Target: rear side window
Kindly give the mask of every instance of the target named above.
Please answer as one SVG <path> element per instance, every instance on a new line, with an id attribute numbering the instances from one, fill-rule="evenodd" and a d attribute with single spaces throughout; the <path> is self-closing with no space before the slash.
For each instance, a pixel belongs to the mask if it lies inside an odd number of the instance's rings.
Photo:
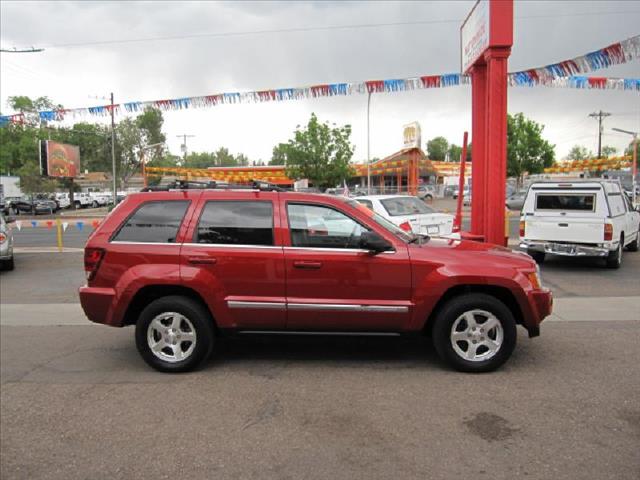
<path id="1" fill-rule="evenodd" d="M 357 199 L 357 203 L 358 202 L 368 208 L 368 209 L 373 211 L 373 206 L 372 201 L 363 199 Z"/>
<path id="2" fill-rule="evenodd" d="M 145 203 L 134 212 L 120 229 L 112 241 L 140 242 L 151 243 L 174 243 L 175 239 L 190 201 L 157 201 Z"/>
<path id="3" fill-rule="evenodd" d="M 204 244 L 247 245 L 261 245 L 270 246 L 274 244 L 273 225 L 273 207 L 271 201 L 208 201 L 205 206 L 194 235 L 194 242 Z"/>
<path id="4" fill-rule="evenodd" d="M 589 211 L 594 211 L 595 207 L 595 194 L 555 194 L 539 193 L 536 197 L 536 210 Z"/>

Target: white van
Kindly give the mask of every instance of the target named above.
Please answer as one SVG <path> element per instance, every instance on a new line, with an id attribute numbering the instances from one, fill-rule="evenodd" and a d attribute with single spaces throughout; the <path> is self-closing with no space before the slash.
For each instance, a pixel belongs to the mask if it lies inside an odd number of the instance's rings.
<path id="1" fill-rule="evenodd" d="M 608 180 L 588 180 L 590 181 L 546 182 L 533 183 L 528 190 L 520 218 L 520 245 L 539 263 L 543 262 L 546 254 L 569 256 L 593 256 L 605 258 L 608 267 L 617 268 L 621 265 L 623 248 L 627 247 L 631 251 L 637 251 L 640 247 L 640 213 L 635 210 L 618 181 Z"/>

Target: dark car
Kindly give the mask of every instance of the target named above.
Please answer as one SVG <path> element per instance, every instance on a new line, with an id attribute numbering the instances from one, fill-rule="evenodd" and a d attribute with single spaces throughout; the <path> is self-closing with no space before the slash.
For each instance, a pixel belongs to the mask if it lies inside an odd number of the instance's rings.
<path id="1" fill-rule="evenodd" d="M 87 283 L 79 291 L 82 308 L 91 321 L 117 327 L 135 325 L 136 346 L 146 363 L 160 371 L 175 372 L 193 369 L 217 347 L 216 336 L 261 333 L 421 334 L 431 336 L 438 354 L 448 363 L 461 371 L 480 372 L 496 369 L 508 359 L 516 346 L 516 325 L 522 326 L 532 337 L 539 335 L 540 323 L 551 311 L 551 292 L 541 285 L 537 267 L 530 257 L 495 245 L 423 237 L 407 233 L 352 199 L 340 196 L 258 190 L 184 190 L 131 194 L 101 222 L 86 244 L 84 260 Z"/>
<path id="2" fill-rule="evenodd" d="M 53 214 L 58 208 L 57 202 L 44 198 L 39 198 L 24 196 L 11 202 L 10 210 L 16 215 L 25 214 Z"/>

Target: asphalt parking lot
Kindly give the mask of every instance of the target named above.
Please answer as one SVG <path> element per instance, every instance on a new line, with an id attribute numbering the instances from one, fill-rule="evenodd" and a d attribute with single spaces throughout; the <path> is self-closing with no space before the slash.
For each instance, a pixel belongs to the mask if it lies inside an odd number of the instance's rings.
<path id="1" fill-rule="evenodd" d="M 599 262 L 552 259 L 543 266 L 543 280 L 555 290 L 558 303 L 601 300 L 604 304 L 623 301 L 630 316 L 592 313 L 590 318 L 551 319 L 543 326 L 541 338 L 529 339 L 521 332 L 515 354 L 501 371 L 484 375 L 465 375 L 448 370 L 438 359 L 427 340 L 398 338 L 282 338 L 220 339 L 212 359 L 199 371 L 183 375 L 166 375 L 150 370 L 136 353 L 132 330 L 92 325 L 78 312 L 76 290 L 84 281 L 81 252 L 66 253 L 17 253 L 15 272 L 0 272 L 2 323 L 0 327 L 1 478 L 17 478 L 386 478 L 637 478 L 640 468 L 640 371 L 637 360 L 640 314 L 632 306 L 640 297 L 640 254 L 626 253 L 623 267 L 617 271 L 606 270 Z"/>

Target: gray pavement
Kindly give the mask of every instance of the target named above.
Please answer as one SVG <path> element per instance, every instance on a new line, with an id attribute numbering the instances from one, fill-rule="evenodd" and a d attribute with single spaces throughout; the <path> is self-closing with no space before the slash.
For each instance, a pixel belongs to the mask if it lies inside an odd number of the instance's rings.
<path id="1" fill-rule="evenodd" d="M 540 338 L 530 340 L 521 336 L 514 356 L 502 370 L 488 375 L 466 375 L 446 370 L 426 341 L 398 339 L 286 338 L 221 340 L 212 360 L 199 372 L 171 376 L 154 372 L 141 361 L 133 345 L 132 330 L 103 327 L 0 327 L 1 475 L 3 479 L 255 478 L 266 479 L 449 479 L 453 478 L 504 479 L 637 479 L 640 468 L 640 371 L 637 364 L 637 322 L 549 322 Z"/>

